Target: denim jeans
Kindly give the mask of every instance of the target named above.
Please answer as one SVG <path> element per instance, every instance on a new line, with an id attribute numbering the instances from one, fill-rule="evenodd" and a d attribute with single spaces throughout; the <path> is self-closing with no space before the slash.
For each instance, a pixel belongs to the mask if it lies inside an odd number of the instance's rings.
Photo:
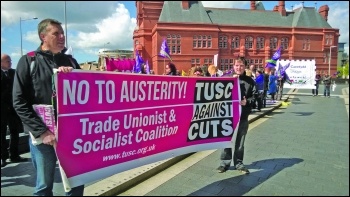
<path id="1" fill-rule="evenodd" d="M 238 127 L 236 140 L 234 153 L 233 158 L 233 163 L 236 167 L 240 165 L 243 165 L 244 149 L 244 145 L 245 139 L 248 129 L 249 124 L 248 119 L 244 119 L 244 120 L 241 119 Z M 221 166 L 230 166 L 232 158 L 232 148 L 226 148 L 222 150 L 220 158 L 221 160 Z"/>
<path id="2" fill-rule="evenodd" d="M 57 159 L 55 151 L 53 147 L 45 144 L 33 145 L 30 136 L 29 138 L 29 142 L 32 161 L 33 165 L 36 170 L 37 175 L 36 180 L 36 185 L 35 190 L 33 194 L 35 196 L 53 196 L 53 191 L 54 177 L 56 169 L 56 165 Z M 84 189 L 84 185 L 83 185 L 70 189 L 72 191 L 66 192 L 66 196 L 83 196 Z"/>
<path id="3" fill-rule="evenodd" d="M 325 85 L 324 88 L 324 96 L 330 96 L 330 85 Z"/>

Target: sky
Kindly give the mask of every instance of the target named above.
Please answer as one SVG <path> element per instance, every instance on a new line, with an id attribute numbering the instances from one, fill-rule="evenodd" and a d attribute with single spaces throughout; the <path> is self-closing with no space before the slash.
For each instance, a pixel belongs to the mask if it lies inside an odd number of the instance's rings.
<path id="1" fill-rule="evenodd" d="M 135 1 L 30 1 L 1 1 L 1 53 L 5 53 L 10 55 L 12 59 L 12 68 L 16 68 L 19 59 L 21 55 L 21 39 L 23 54 L 37 49 L 40 44 L 37 32 L 37 26 L 40 21 L 46 18 L 52 18 L 62 22 L 62 27 L 66 32 L 67 46 L 73 48 L 73 55 L 79 63 L 98 60 L 98 51 L 102 49 L 112 50 L 116 49 L 133 50 L 133 31 L 136 25 L 136 8 Z M 315 7 L 316 2 L 317 9 L 323 5 L 329 5 L 328 23 L 334 28 L 338 28 L 340 33 L 339 42 L 345 42 L 345 52 L 349 54 L 349 1 L 303 1 L 305 7 Z M 232 8 L 250 9 L 250 1 L 201 1 L 205 7 Z M 295 9 L 302 6 L 302 1 L 285 1 L 286 10 L 289 11 L 293 8 Z M 278 1 L 262 1 L 266 10 L 272 10 L 275 5 L 278 5 Z"/>

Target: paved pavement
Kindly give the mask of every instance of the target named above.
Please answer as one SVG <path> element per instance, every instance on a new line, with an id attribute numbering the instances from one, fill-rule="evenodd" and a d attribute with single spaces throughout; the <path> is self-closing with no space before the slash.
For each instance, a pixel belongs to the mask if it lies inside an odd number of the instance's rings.
<path id="1" fill-rule="evenodd" d="M 219 173 L 215 170 L 219 163 L 220 150 L 214 150 L 198 152 L 132 188 L 120 194 L 122 196 L 244 196 L 349 196 L 349 119 L 348 110 L 344 110 L 348 104 L 349 96 L 340 93 L 348 91 L 348 85 L 344 90 L 344 86 L 337 86 L 338 90 L 331 92 L 331 98 L 321 96 L 312 97 L 310 90 L 297 90 L 289 97 L 290 105 L 286 107 L 282 107 L 250 124 L 250 128 L 246 140 L 245 163 L 251 172 L 248 176 L 241 174 L 232 167 L 226 173 Z M 319 87 L 322 92 L 324 87 Z"/>
<path id="2" fill-rule="evenodd" d="M 147 165 L 120 173 L 104 179 L 86 185 L 84 196 L 115 195 L 119 194 L 133 196 L 132 188 L 143 181 L 150 180 L 155 177 L 161 175 L 160 171 L 167 172 L 166 178 L 157 178 L 158 180 L 163 179 L 173 180 L 166 185 L 164 181 L 157 189 L 153 188 L 144 189 L 142 195 L 166 195 L 168 191 L 169 195 L 225 195 L 225 193 L 218 193 L 214 194 L 206 191 L 211 190 L 216 191 L 229 183 L 242 183 L 233 187 L 240 187 L 236 192 L 230 193 L 226 193 L 232 195 L 271 195 L 271 192 L 264 190 L 253 193 L 248 183 L 253 181 L 258 186 L 257 182 L 262 182 L 268 178 L 269 174 L 264 171 L 260 173 L 258 171 L 253 174 L 257 175 L 250 178 L 246 178 L 241 175 L 226 173 L 222 176 L 215 172 L 215 167 L 218 163 L 218 156 L 219 152 L 216 150 L 204 151 L 172 158 Z M 28 162 L 9 164 L 1 169 L 1 196 L 25 196 L 32 195 L 33 189 L 35 185 L 35 174 L 30 159 L 30 153 L 20 155 L 29 159 Z M 192 165 L 192 169 L 187 176 L 192 176 L 196 181 L 190 183 L 204 188 L 195 192 L 190 192 L 185 188 L 179 193 L 169 193 L 175 191 L 168 188 L 176 188 L 182 182 L 179 175 L 184 170 L 188 170 Z M 299 158 L 281 158 L 277 159 L 265 159 L 257 160 L 254 158 L 257 162 L 251 165 L 260 166 L 269 166 L 268 164 L 275 161 L 284 165 L 276 167 L 286 170 L 287 168 L 302 162 Z M 255 112 L 250 115 L 249 120 L 251 124 L 255 121 L 261 119 L 267 119 L 261 117 L 269 117 L 266 115 L 287 103 L 281 101 L 275 104 L 267 103 L 267 107 L 262 109 L 262 112 Z M 339 183 L 335 189 L 340 189 L 340 195 L 345 194 L 349 195 L 349 162 L 347 162 L 347 168 L 345 167 L 344 171 L 347 175 L 347 180 L 343 180 L 343 184 Z M 55 176 L 54 195 L 64 195 L 62 181 L 61 183 L 58 167 Z M 221 179 L 226 179 L 226 181 L 208 182 L 208 180 L 199 181 L 203 172 L 211 174 L 217 178 Z M 288 193 L 294 187 L 285 189 L 276 187 L 279 191 L 283 191 L 291 195 L 307 195 L 307 193 Z M 294 90 L 290 90 L 283 96 L 283 101 L 287 101 L 293 94 Z M 307 183 L 301 179 L 299 185 L 308 184 L 312 187 L 313 182 Z M 289 176 L 293 177 L 297 176 L 287 170 L 285 176 Z M 324 169 L 316 169 L 320 174 Z M 333 175 L 328 181 L 334 181 Z M 175 168 L 172 173 L 167 170 Z M 344 183 L 347 190 L 343 191 Z M 348 140 L 346 149 L 349 150 Z M 350 153 L 347 151 L 347 160 Z M 297 174 L 304 172 L 300 171 L 295 173 Z M 170 179 L 169 174 L 174 176 Z M 346 140 L 350 139 L 348 134 Z M 252 130 L 255 126 L 250 126 Z M 180 173 L 179 168 L 183 169 Z M 348 94 L 348 85 L 346 90 Z M 270 156 L 270 153 L 264 153 Z M 260 155 L 263 157 L 267 155 Z M 323 193 L 326 195 L 330 193 Z M 241 184 L 247 182 L 247 184 Z"/>

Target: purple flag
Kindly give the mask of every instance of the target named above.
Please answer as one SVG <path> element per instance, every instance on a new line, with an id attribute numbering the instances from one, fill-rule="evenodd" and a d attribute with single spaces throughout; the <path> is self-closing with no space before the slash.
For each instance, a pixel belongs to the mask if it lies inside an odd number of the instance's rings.
<path id="1" fill-rule="evenodd" d="M 277 65 L 269 62 L 267 62 L 267 65 L 266 63 L 265 68 L 273 68 Z"/>
<path id="2" fill-rule="evenodd" d="M 166 39 L 164 39 L 162 44 L 161 46 L 160 53 L 159 55 L 164 58 L 166 57 L 172 61 L 172 58 L 171 60 L 169 49 L 167 44 Z"/>
<path id="3" fill-rule="evenodd" d="M 231 75 L 233 73 L 233 69 L 230 70 L 224 73 L 221 77 L 223 77 Z"/>
<path id="4" fill-rule="evenodd" d="M 276 62 L 281 56 L 281 47 L 278 48 L 278 49 L 274 54 L 270 60 L 266 60 L 267 64 L 266 63 L 265 68 L 274 68 L 276 66 Z"/>
<path id="5" fill-rule="evenodd" d="M 145 70 L 146 74 L 150 74 L 150 70 L 148 62 L 148 59 L 146 62 L 146 66 Z"/>
<path id="6" fill-rule="evenodd" d="M 281 47 L 279 47 L 279 48 L 274 54 L 272 58 L 272 60 L 273 60 L 277 61 L 281 56 Z"/>
<path id="7" fill-rule="evenodd" d="M 133 71 L 135 73 L 141 73 L 141 67 L 144 62 L 141 56 L 139 54 L 137 49 L 136 51 L 136 61 Z"/>

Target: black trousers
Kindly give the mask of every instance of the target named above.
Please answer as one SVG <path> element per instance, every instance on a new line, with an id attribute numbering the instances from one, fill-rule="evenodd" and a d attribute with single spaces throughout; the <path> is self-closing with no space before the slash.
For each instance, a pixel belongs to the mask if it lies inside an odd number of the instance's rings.
<path id="1" fill-rule="evenodd" d="M 312 89 L 312 94 L 318 96 L 318 92 L 319 84 L 316 84 L 315 87 L 315 89 Z"/>
<path id="2" fill-rule="evenodd" d="M 23 125 L 18 116 L 14 110 L 8 110 L 7 113 L 2 112 L 1 119 L 1 158 L 2 160 L 6 160 L 7 158 L 12 157 L 11 158 L 19 156 L 18 148 L 19 142 L 19 133 L 23 131 Z M 7 126 L 8 126 L 10 133 L 10 141 L 8 145 L 6 138 L 7 132 Z"/>
<path id="3" fill-rule="evenodd" d="M 249 124 L 248 119 L 244 119 L 244 120 L 241 119 L 238 127 L 236 141 L 235 140 L 235 145 L 233 157 L 233 163 L 236 167 L 240 165 L 243 165 L 244 149 L 244 144 L 246 135 L 248 130 Z M 230 166 L 232 158 L 232 148 L 225 148 L 221 150 L 221 154 L 220 157 L 221 161 L 220 165 L 223 166 Z"/>

